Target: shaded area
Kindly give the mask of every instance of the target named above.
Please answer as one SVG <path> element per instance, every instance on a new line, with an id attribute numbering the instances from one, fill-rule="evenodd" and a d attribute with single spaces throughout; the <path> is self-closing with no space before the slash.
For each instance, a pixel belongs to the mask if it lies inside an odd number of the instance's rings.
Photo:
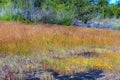
<path id="1" fill-rule="evenodd" d="M 53 75 L 55 79 L 56 80 L 96 80 L 98 78 L 104 77 L 105 76 L 101 70 L 91 70 L 88 72 L 79 73 L 71 75 L 67 75 L 61 76 L 62 75 L 57 75 L 54 73 Z"/>
<path id="2" fill-rule="evenodd" d="M 49 70 L 49 74 L 50 72 L 54 77 L 54 79 L 53 80 L 96 80 L 105 76 L 102 70 L 91 70 L 87 72 L 84 72 L 71 75 L 61 75 L 58 73 L 51 70 Z M 31 78 L 25 80 L 42 80 L 42 79 L 35 77 L 37 78 Z M 44 71 L 41 73 L 40 74 L 44 73 Z M 51 79 L 52 80 L 52 77 Z"/>

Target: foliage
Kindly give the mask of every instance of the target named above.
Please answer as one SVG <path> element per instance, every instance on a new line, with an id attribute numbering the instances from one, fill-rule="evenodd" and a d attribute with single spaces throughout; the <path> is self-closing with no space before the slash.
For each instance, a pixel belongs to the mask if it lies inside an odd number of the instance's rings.
<path id="1" fill-rule="evenodd" d="M 120 25 L 116 26 L 115 25 L 115 30 L 120 30 Z"/>
<path id="2" fill-rule="evenodd" d="M 9 13 L 11 15 L 5 14 L 0 16 L 2 20 L 19 20 L 25 22 L 39 22 L 48 23 L 64 25 L 71 25 L 72 23 L 76 18 L 83 21 L 85 24 L 88 21 L 97 17 L 100 16 L 100 18 L 119 18 L 120 16 L 120 9 L 119 2 L 118 0 L 117 4 L 109 4 L 109 0 L 1 0 L 0 3 L 1 8 L 6 12 L 4 13 L 8 13 L 9 12 L 7 11 L 12 11 L 15 13 Z M 47 15 L 39 14 L 44 10 L 44 14 L 48 14 Z M 38 17 L 34 17 L 38 14 Z M 39 17 L 43 16 L 42 17 L 42 18 Z"/>

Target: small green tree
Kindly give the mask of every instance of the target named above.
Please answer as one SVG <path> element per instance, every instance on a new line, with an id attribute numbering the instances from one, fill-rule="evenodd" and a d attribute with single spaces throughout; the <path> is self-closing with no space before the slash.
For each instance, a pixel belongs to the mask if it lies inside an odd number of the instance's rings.
<path id="1" fill-rule="evenodd" d="M 93 18 L 96 14 L 97 10 L 97 7 L 94 1 L 92 0 L 76 0 L 74 3 L 74 4 L 76 8 L 76 12 L 78 15 L 78 19 L 84 21 L 82 22 L 87 23 L 87 21 L 88 21 Z"/>
<path id="2" fill-rule="evenodd" d="M 105 18 L 106 16 L 107 9 L 109 6 L 108 7 L 109 3 L 108 0 L 98 0 L 98 5 L 97 3 L 98 7 L 98 12 L 100 16 L 101 14 L 101 18 Z"/>

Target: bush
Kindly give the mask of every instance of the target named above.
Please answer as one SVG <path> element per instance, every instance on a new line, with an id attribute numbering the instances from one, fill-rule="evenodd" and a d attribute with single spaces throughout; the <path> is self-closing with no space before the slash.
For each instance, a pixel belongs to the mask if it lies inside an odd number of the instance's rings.
<path id="1" fill-rule="evenodd" d="M 114 17 L 119 18 L 120 16 L 120 7 L 117 3 L 117 5 L 109 5 L 108 1 L 106 0 L 0 0 L 0 6 L 4 11 L 5 13 L 2 15 L 0 15 L 0 19 L 3 20 L 15 20 L 24 22 L 28 23 L 29 22 L 36 22 L 49 23 L 63 25 L 71 25 L 75 18 L 84 22 L 85 23 L 90 20 L 93 19 L 98 18 L 102 19 L 103 18 L 112 18 Z"/>
<path id="2" fill-rule="evenodd" d="M 117 26 L 116 25 L 114 29 L 116 30 L 120 30 L 120 25 Z"/>
<path id="3" fill-rule="evenodd" d="M 57 11 L 57 14 L 55 19 L 55 23 L 61 25 L 71 25 L 73 22 L 76 15 L 73 13 L 75 11 L 71 12 L 73 11 L 68 11 L 64 9 L 60 9 L 62 10 Z"/>
<path id="4" fill-rule="evenodd" d="M 12 3 L 11 2 L 7 2 L 6 5 L 4 5 L 0 3 L 1 10 L 0 17 L 1 20 L 13 20 L 14 10 L 13 12 Z"/>

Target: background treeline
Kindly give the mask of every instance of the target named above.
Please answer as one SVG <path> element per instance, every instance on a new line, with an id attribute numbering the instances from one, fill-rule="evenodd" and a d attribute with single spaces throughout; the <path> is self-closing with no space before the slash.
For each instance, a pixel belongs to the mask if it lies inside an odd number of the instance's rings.
<path id="1" fill-rule="evenodd" d="M 84 22 L 85 23 L 91 19 L 96 19 L 113 18 L 120 18 L 120 0 L 115 3 L 117 4 L 109 4 L 109 0 L 0 0 L 0 19 L 3 20 L 15 20 L 27 22 L 39 22 L 48 23 L 64 25 L 71 25 L 76 20 L 80 20 Z"/>

